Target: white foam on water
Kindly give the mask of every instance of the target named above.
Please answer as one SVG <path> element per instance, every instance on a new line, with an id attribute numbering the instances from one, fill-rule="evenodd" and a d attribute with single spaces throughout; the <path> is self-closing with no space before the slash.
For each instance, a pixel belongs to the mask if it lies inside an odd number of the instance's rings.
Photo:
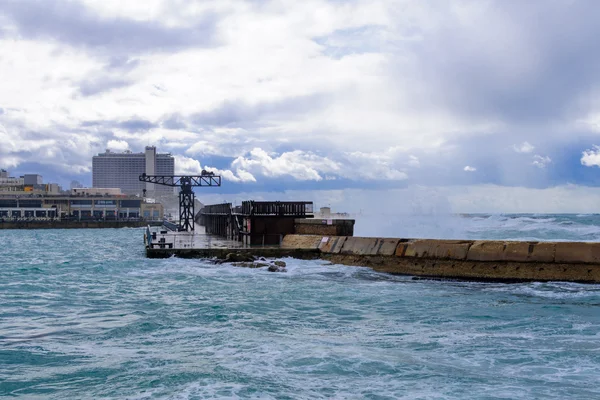
<path id="1" fill-rule="evenodd" d="M 383 217 L 372 216 L 371 219 L 358 219 L 354 230 L 356 236 L 397 237 L 404 238 L 474 239 L 522 240 L 539 241 L 600 241 L 600 215 L 547 215 L 543 214 L 511 215 L 496 215 L 398 215 L 390 215 Z M 367 227 L 360 227 L 363 223 Z"/>
<path id="2" fill-rule="evenodd" d="M 504 284 L 416 280 L 378 273 L 366 268 L 286 258 L 287 272 L 277 273 L 191 259 L 150 260 L 130 249 L 142 244 L 139 237 L 129 238 L 129 232 L 115 231 L 108 237 L 92 232 L 63 232 L 66 248 L 53 248 L 41 273 L 24 269 L 17 258 L 4 258 L 0 276 L 0 332 L 33 336 L 22 342 L 0 341 L 5 361 L 0 367 L 0 380 L 9 383 L 22 398 L 97 398 L 176 399 L 224 398 L 494 398 L 600 398 L 599 318 L 600 286 L 563 283 Z M 518 218 L 502 216 L 491 220 L 495 224 L 538 224 L 537 216 L 515 223 Z M 105 254 L 116 242 L 127 248 Z M 489 219 L 477 217 L 476 224 L 490 223 Z M 59 263 L 67 257 L 70 264 Z"/>
<path id="3" fill-rule="evenodd" d="M 527 283 L 508 285 L 494 286 L 490 286 L 489 290 L 493 292 L 501 292 L 509 294 L 530 296 L 534 298 L 547 299 L 567 300 L 576 299 L 597 299 L 600 303 L 600 285 L 581 284 L 569 282 L 533 282 Z"/>

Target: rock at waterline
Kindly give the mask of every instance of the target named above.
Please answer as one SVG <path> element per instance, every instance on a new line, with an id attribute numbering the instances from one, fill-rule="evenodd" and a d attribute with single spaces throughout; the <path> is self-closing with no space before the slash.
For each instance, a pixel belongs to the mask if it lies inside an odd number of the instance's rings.
<path id="1" fill-rule="evenodd" d="M 275 265 L 270 265 L 268 269 L 268 271 L 273 272 L 287 272 L 287 269 L 281 266 Z"/>
<path id="2" fill-rule="evenodd" d="M 257 262 L 235 262 L 231 264 L 236 267 L 253 268 L 260 268 L 269 266 L 269 264 Z"/>
<path id="3" fill-rule="evenodd" d="M 228 253 L 225 257 L 225 261 L 228 262 L 252 262 L 255 260 L 253 256 L 249 254 L 235 253 Z"/>

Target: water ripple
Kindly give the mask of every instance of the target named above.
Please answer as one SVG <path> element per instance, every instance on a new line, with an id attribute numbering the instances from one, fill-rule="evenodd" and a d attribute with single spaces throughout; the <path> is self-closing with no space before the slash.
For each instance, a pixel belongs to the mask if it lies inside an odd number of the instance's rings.
<path id="1" fill-rule="evenodd" d="M 273 274 L 264 269 L 246 269 L 182 259 L 151 260 L 144 258 L 140 230 L 2 231 L 5 246 L 0 251 L 0 396 L 29 399 L 100 398 L 106 399 L 299 398 L 436 398 L 477 399 L 508 398 L 600 399 L 600 311 L 600 286 L 563 283 L 505 284 L 417 280 L 373 272 L 369 269 L 287 259 L 288 272 Z"/>

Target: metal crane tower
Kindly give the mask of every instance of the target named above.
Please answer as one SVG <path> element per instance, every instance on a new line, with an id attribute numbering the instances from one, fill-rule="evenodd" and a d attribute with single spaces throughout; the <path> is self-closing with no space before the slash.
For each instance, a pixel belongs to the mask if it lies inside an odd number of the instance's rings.
<path id="1" fill-rule="evenodd" d="M 195 197 L 192 187 L 221 186 L 221 176 L 218 176 L 211 172 L 207 172 L 203 170 L 202 175 L 194 176 L 168 175 L 146 175 L 145 173 L 139 176 L 139 181 L 150 183 L 180 188 L 179 197 L 179 231 L 194 231 L 194 201 Z"/>

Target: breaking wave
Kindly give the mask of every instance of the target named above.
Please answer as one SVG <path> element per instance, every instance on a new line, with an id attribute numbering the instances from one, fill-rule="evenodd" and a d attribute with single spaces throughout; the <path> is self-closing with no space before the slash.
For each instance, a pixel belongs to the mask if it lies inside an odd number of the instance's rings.
<path id="1" fill-rule="evenodd" d="M 404 215 L 366 216 L 358 217 L 355 227 L 355 235 L 362 236 L 417 238 L 461 239 L 517 240 L 540 241 L 600 241 L 600 214 L 551 214 L 501 214 L 497 215 L 481 214 L 463 214 L 461 215 L 429 215 L 416 216 Z"/>

